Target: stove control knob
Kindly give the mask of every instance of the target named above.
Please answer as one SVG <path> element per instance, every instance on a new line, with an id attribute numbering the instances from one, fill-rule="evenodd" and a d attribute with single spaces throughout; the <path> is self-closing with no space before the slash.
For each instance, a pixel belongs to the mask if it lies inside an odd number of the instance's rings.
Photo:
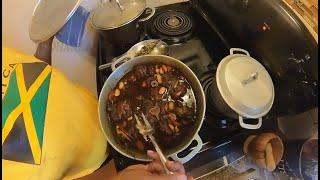
<path id="1" fill-rule="evenodd" d="M 219 121 L 218 122 L 218 127 L 223 129 L 227 128 L 227 120 L 223 119 Z"/>

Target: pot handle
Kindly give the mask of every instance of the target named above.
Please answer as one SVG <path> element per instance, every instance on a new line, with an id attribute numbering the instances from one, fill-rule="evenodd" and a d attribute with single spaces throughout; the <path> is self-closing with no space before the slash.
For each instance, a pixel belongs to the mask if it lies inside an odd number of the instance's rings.
<path id="1" fill-rule="evenodd" d="M 197 141 L 197 145 L 189 154 L 182 158 L 178 157 L 178 155 L 176 155 L 180 152 L 178 152 L 170 156 L 173 160 L 178 161 L 182 163 L 185 163 L 192 159 L 201 149 L 203 145 L 203 143 L 201 138 L 197 133 L 193 139 Z"/>
<path id="2" fill-rule="evenodd" d="M 258 123 L 254 125 L 252 124 L 248 124 L 244 123 L 243 118 L 243 117 L 239 115 L 239 123 L 241 127 L 248 129 L 259 129 L 262 125 L 262 117 L 258 118 Z"/>
<path id="3" fill-rule="evenodd" d="M 127 61 L 131 59 L 127 54 L 125 54 L 121 56 L 111 64 L 111 68 L 113 72 L 114 71 L 116 70 L 118 64 L 122 64 L 122 63 Z"/>
<path id="4" fill-rule="evenodd" d="M 111 67 L 112 63 L 108 63 L 101 65 L 97 68 L 100 70 L 106 69 L 110 67 Z"/>
<path id="5" fill-rule="evenodd" d="M 230 55 L 236 54 L 233 52 L 239 51 L 237 52 L 241 52 L 247 55 L 248 56 L 250 56 L 249 52 L 243 49 L 239 48 L 231 48 L 230 51 Z"/>
<path id="6" fill-rule="evenodd" d="M 153 6 L 152 8 L 148 7 L 145 9 L 145 12 L 150 11 L 150 14 L 146 17 L 139 19 L 138 22 L 144 22 L 150 19 L 155 13 L 155 9 Z"/>

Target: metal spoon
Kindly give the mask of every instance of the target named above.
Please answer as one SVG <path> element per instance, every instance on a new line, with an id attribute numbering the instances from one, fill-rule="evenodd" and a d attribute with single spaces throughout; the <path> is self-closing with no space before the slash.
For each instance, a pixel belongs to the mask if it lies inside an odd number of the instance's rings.
<path id="1" fill-rule="evenodd" d="M 153 135 L 154 134 L 154 130 L 142 112 L 141 116 L 144 122 L 144 127 L 140 121 L 139 120 L 138 116 L 135 113 L 134 115 L 136 119 L 138 127 L 137 125 L 138 130 L 139 128 L 139 133 L 143 135 L 144 138 L 148 137 L 152 143 L 156 151 L 159 155 L 160 159 L 160 161 L 162 164 L 167 175 L 168 174 L 173 174 L 173 172 L 169 171 L 167 167 L 166 166 L 166 162 L 168 161 L 155 139 Z"/>
<path id="2" fill-rule="evenodd" d="M 155 39 L 151 39 L 149 40 L 145 40 L 138 43 L 133 46 L 125 53 L 119 57 L 115 58 L 112 62 L 101 65 L 100 65 L 98 69 L 101 70 L 108 68 L 112 66 L 112 64 L 116 64 L 115 65 L 129 59 L 130 59 L 140 55 L 137 54 L 141 53 L 141 50 L 145 47 L 151 46 L 152 44 L 152 48 L 151 51 L 146 54 L 153 55 L 168 55 L 169 51 L 169 49 L 168 44 L 160 40 Z"/>

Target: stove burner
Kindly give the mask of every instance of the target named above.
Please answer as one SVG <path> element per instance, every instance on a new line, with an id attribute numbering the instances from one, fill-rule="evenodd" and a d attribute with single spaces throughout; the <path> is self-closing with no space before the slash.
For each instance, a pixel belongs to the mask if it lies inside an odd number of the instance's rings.
<path id="1" fill-rule="evenodd" d="M 176 17 L 171 17 L 171 18 L 167 20 L 167 24 L 173 27 L 178 27 L 176 26 L 180 25 L 181 21 Z"/>
<path id="2" fill-rule="evenodd" d="M 161 33 L 165 35 L 172 36 L 176 36 L 181 35 L 191 30 L 192 26 L 192 22 L 190 18 L 187 15 L 180 12 L 170 11 L 168 11 L 157 16 L 154 21 L 154 27 Z"/>
<path id="3" fill-rule="evenodd" d="M 182 43 L 180 42 L 185 41 L 191 38 L 192 34 L 193 24 L 192 19 L 187 15 L 181 12 L 175 11 L 166 11 L 156 16 L 154 20 L 153 21 L 152 30 L 152 34 L 165 41 L 171 44 Z"/>

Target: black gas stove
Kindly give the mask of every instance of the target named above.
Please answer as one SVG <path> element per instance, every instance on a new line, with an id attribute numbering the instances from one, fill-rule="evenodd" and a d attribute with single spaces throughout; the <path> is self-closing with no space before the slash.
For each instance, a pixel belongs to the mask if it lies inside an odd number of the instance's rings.
<path id="1" fill-rule="evenodd" d="M 202 84 L 206 94 L 213 80 L 213 76 L 219 62 L 223 57 L 227 56 L 229 52 L 229 48 L 227 44 L 223 43 L 217 34 L 192 8 L 188 2 L 158 7 L 154 16 L 145 25 L 145 31 L 140 40 L 153 39 L 161 39 L 169 45 L 169 56 L 179 59 L 190 67 L 199 79 Z M 239 125 L 237 121 L 215 115 L 210 105 L 207 108 L 206 116 L 199 134 L 204 144 L 202 152 L 222 144 L 228 144 L 231 142 L 230 138 L 244 131 Z M 116 47 L 108 42 L 101 38 L 99 42 L 99 49 L 98 66 L 110 61 L 112 58 L 120 55 L 128 50 L 129 46 L 125 47 Z M 113 150 L 112 154 L 118 169 L 122 169 L 131 164 L 142 163 L 126 158 Z M 98 90 L 100 91 L 105 81 L 112 71 L 106 70 L 98 72 Z M 192 143 L 181 155 L 188 153 L 194 146 Z M 222 154 L 214 158 L 219 158 L 225 155 Z M 192 165 L 192 160 L 186 164 Z"/>
<path id="2" fill-rule="evenodd" d="M 207 100 L 206 114 L 201 128 L 199 134 L 204 144 L 200 152 L 192 159 L 184 164 L 186 170 L 196 177 L 202 176 L 210 171 L 217 169 L 230 163 L 242 157 L 242 146 L 245 139 L 249 134 L 253 134 L 257 132 L 256 130 L 247 130 L 240 127 L 238 121 L 226 118 L 216 112 L 210 102 L 209 91 L 218 64 L 225 56 L 229 55 L 230 43 L 225 37 L 205 14 L 200 11 L 196 6 L 189 2 L 185 2 L 158 7 L 154 16 L 144 24 L 144 32 L 139 40 L 156 39 L 161 39 L 169 45 L 169 56 L 179 59 L 191 68 L 202 84 Z M 110 62 L 114 58 L 126 52 L 133 44 L 124 46 L 111 44 L 101 37 L 99 41 L 98 47 L 97 66 Z M 111 157 L 115 162 L 117 170 L 121 170 L 128 166 L 133 164 L 142 163 L 125 157 L 111 148 Z M 271 113 L 263 119 L 263 125 L 259 130 L 259 132 L 268 130 L 277 131 L 278 129 L 275 116 Z M 99 71 L 97 67 L 97 89 L 99 94 L 104 83 L 112 71 L 109 69 Z M 183 156 L 188 153 L 196 145 L 193 143 L 185 150 L 179 154 Z M 242 47 L 249 50 L 246 43 L 242 44 L 232 42 L 232 46 Z"/>

